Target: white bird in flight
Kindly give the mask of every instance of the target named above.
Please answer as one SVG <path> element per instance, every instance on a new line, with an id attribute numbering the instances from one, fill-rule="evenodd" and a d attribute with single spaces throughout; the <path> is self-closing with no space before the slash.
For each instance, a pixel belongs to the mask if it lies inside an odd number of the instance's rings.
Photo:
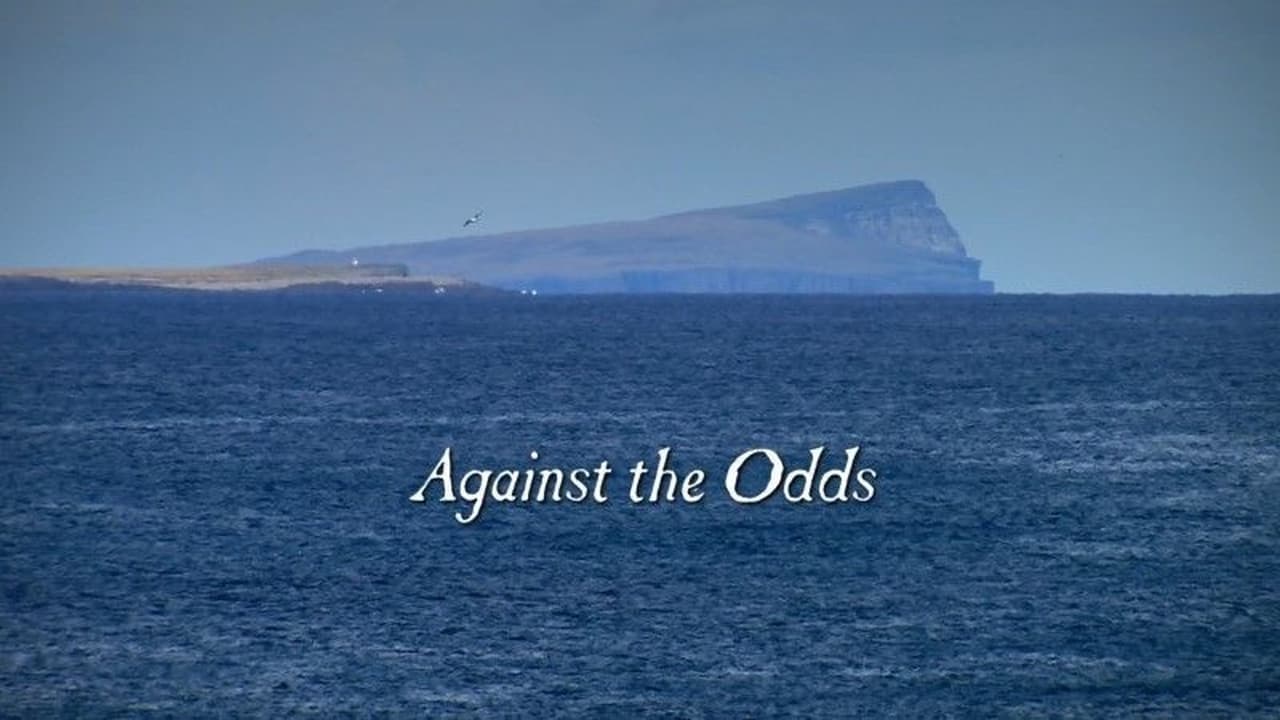
<path id="1" fill-rule="evenodd" d="M 465 228 L 472 224 L 478 223 L 484 211 L 479 211 L 465 221 L 462 227 Z"/>

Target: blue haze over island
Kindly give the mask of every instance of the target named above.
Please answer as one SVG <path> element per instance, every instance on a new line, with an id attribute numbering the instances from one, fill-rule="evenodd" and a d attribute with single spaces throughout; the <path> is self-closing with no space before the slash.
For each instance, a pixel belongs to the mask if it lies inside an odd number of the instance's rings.
<path id="1" fill-rule="evenodd" d="M 347 262 L 405 266 L 409 274 L 446 274 L 511 290 L 578 293 L 625 292 L 881 293 L 991 293 L 994 285 L 979 278 L 979 261 L 968 256 L 959 237 L 927 187 L 920 181 L 906 180 L 803 195 L 745 205 L 689 211 L 642 221 L 616 222 L 452 238 L 414 243 L 353 248 L 341 251 L 310 250 L 262 262 L 273 265 L 336 266 Z"/>

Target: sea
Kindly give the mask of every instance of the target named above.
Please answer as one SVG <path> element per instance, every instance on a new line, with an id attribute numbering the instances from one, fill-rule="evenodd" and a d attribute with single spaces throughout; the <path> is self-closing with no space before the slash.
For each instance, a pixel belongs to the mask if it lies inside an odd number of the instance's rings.
<path id="1" fill-rule="evenodd" d="M 612 718 L 1082 717 L 1271 718 L 1280 716 L 1280 296 L 428 296 L 396 294 L 33 289 L 0 294 L 0 717 L 589 717 Z M 471 523 L 457 519 L 486 477 L 609 465 L 604 501 L 488 500 Z M 804 491 L 808 468 L 832 491 L 851 448 L 875 495 L 866 501 Z M 680 492 L 630 499 L 631 467 L 654 469 L 662 450 Z M 777 474 L 789 483 L 763 498 Z M 682 493 L 701 472 L 701 493 Z"/>

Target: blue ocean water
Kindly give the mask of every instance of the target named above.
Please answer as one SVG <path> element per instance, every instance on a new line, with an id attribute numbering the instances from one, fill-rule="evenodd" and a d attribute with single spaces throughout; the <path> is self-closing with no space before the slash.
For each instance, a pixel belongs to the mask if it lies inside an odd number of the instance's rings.
<path id="1" fill-rule="evenodd" d="M 1076 297 L 577 297 L 428 298 L 387 295 L 33 291 L 0 295 L 0 714 L 29 717 L 258 715 L 725 717 L 969 716 L 974 717 L 1276 717 L 1280 690 L 1280 298 Z M 620 482 L 605 505 L 490 504 L 476 523 L 462 527 L 434 487 L 422 505 L 408 501 L 447 446 L 461 470 L 650 463 L 667 446 L 679 471 L 706 470 L 706 500 L 697 504 L 630 505 Z M 837 453 L 856 445 L 877 476 L 871 503 L 735 505 L 720 485 L 729 462 L 746 448 L 769 447 L 797 465 L 818 445 Z"/>

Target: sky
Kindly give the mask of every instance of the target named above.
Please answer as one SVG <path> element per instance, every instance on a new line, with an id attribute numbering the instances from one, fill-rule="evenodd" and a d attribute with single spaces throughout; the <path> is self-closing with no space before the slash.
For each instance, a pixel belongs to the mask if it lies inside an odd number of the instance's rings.
<path id="1" fill-rule="evenodd" d="M 240 262 L 312 248 L 335 249 L 457 236 L 462 220 L 482 208 L 487 232 L 624 220 L 910 177 L 927 182 L 971 253 L 1000 292 L 1280 293 L 1280 2 L 1243 0 L 971 1 L 564 0 L 375 2 L 0 1 L 0 266 L 180 267 Z"/>

